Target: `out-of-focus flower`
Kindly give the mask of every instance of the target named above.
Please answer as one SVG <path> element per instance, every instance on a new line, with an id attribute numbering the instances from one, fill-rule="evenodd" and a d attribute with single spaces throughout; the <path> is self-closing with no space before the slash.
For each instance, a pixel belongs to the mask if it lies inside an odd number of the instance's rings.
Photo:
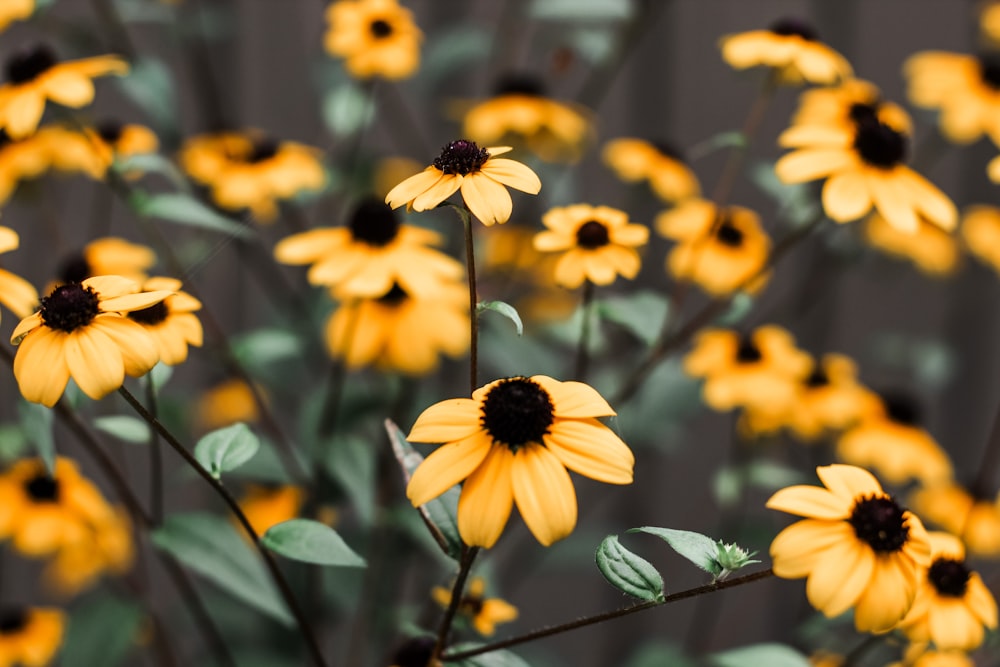
<path id="1" fill-rule="evenodd" d="M 197 423 L 202 430 L 209 431 L 239 422 L 255 423 L 259 418 L 259 409 L 254 397 L 253 391 L 247 383 L 239 379 L 229 379 L 214 386 L 203 394 L 197 404 Z"/>
<path id="2" fill-rule="evenodd" d="M 0 304 L 8 308 L 19 318 L 24 318 L 31 314 L 39 306 L 39 297 L 37 291 L 31 283 L 9 271 L 0 268 Z M 19 236 L 14 230 L 0 225 L 0 254 L 14 250 L 19 246 Z"/>
<path id="3" fill-rule="evenodd" d="M 768 30 L 757 30 L 723 37 L 720 41 L 723 59 L 736 70 L 760 66 L 772 68 L 781 82 L 792 85 L 800 85 L 804 83 L 831 84 L 851 76 L 852 70 L 846 59 L 833 49 L 819 41 L 815 30 L 801 19 L 786 18 L 776 22 Z"/>
<path id="4" fill-rule="evenodd" d="M 1000 145 L 1000 60 L 996 54 L 984 54 L 978 56 L 939 51 L 926 51 L 911 55 L 904 64 L 904 73 L 908 82 L 908 96 L 915 106 L 940 110 L 939 125 L 942 132 L 950 141 L 964 144 L 973 142 L 985 134 Z"/>
<path id="5" fill-rule="evenodd" d="M 988 265 L 995 271 L 1000 273 L 1000 208 L 986 205 L 976 205 L 965 209 L 960 230 L 963 241 L 970 253 Z"/>
<path id="6" fill-rule="evenodd" d="M 996 44 L 1000 44 L 1000 2 L 992 2 L 984 6 L 980 16 L 980 28 L 983 35 L 989 40 Z"/>
<path id="7" fill-rule="evenodd" d="M 903 661 L 891 663 L 888 667 L 975 667 L 975 663 L 965 652 L 957 650 L 938 650 L 930 647 L 929 642 L 918 642 L 910 645 L 904 653 Z"/>
<path id="8" fill-rule="evenodd" d="M 6 203 L 21 181 L 33 179 L 47 171 L 51 165 L 51 160 L 48 143 L 44 139 L 40 139 L 35 135 L 19 140 L 12 140 L 4 130 L 0 129 L 0 204 Z"/>
<path id="9" fill-rule="evenodd" d="M 960 256 L 957 241 L 953 235 L 937 226 L 920 219 L 916 230 L 912 232 L 905 232 L 888 223 L 882 215 L 874 212 L 867 220 L 864 227 L 865 238 L 870 245 L 890 255 L 908 260 L 924 273 L 931 276 L 940 277 L 952 274 L 958 265 Z"/>
<path id="10" fill-rule="evenodd" d="M 62 611 L 52 608 L 13 606 L 4 605 L 0 610 L 0 667 L 13 667 L 20 665 L 27 667 L 43 667 L 50 664 L 62 644 L 66 621 L 65 615 Z"/>
<path id="11" fill-rule="evenodd" d="M 254 530 L 258 535 L 262 535 L 271 527 L 299 516 L 305 496 L 301 488 L 290 485 L 274 486 L 250 485 L 245 495 L 240 499 L 239 504 Z"/>
<path id="12" fill-rule="evenodd" d="M 167 365 L 176 365 L 184 362 L 187 358 L 189 346 L 201 347 L 203 340 L 203 331 L 201 323 L 194 313 L 202 308 L 200 301 L 189 294 L 180 290 L 182 283 L 178 280 L 166 277 L 153 277 L 142 283 L 142 291 L 147 292 L 170 292 L 170 295 L 161 301 L 146 308 L 133 310 L 126 314 L 129 319 L 141 325 L 155 341 L 160 360 Z"/>
<path id="13" fill-rule="evenodd" d="M 399 183 L 423 170 L 424 166 L 419 162 L 410 158 L 392 156 L 381 159 L 376 163 L 372 177 L 372 189 L 376 196 L 384 200 L 385 196 Z"/>
<path id="14" fill-rule="evenodd" d="M 518 609 L 501 598 L 485 598 L 485 580 L 480 577 L 474 577 L 470 582 L 459 604 L 458 613 L 468 618 L 479 635 L 488 636 L 494 635 L 496 624 L 514 621 L 518 616 Z M 435 587 L 432 591 L 432 595 L 435 601 L 446 609 L 451 603 L 452 595 L 450 590 L 442 587 Z"/>
<path id="15" fill-rule="evenodd" d="M 684 161 L 679 151 L 663 143 L 656 143 L 636 138 L 620 138 L 608 142 L 603 149 L 602 156 L 604 161 L 620 179 L 629 182 L 646 180 L 655 194 L 662 200 L 668 203 L 675 203 L 700 195 L 700 185 L 694 173 Z"/>
<path id="16" fill-rule="evenodd" d="M 35 0 L 4 0 L 0 5 L 0 31 L 4 31 L 15 21 L 20 21 L 28 18 L 35 12 Z"/>
<path id="17" fill-rule="evenodd" d="M 112 512 L 91 524 L 87 536 L 79 541 L 66 545 L 56 553 L 45 570 L 44 575 L 48 584 L 62 595 L 75 595 L 92 585 L 102 576 L 109 573 L 119 575 L 128 571 L 134 559 L 134 549 L 130 523 L 126 512 L 121 508 L 113 508 Z"/>
<path id="18" fill-rule="evenodd" d="M 978 498 L 960 485 L 950 480 L 946 480 L 923 487 L 914 492 L 910 500 L 915 512 L 961 539 L 969 552 L 974 556 L 992 558 L 1000 557 L 1000 498 Z"/>
<path id="19" fill-rule="evenodd" d="M 118 237 L 102 237 L 89 242 L 80 252 L 63 258 L 57 271 L 58 284 L 77 283 L 96 276 L 115 275 L 140 283 L 147 279 L 147 271 L 158 261 L 155 252 L 149 247 L 131 242 Z"/>
<path id="20" fill-rule="evenodd" d="M 336 0 L 326 9 L 326 20 L 329 25 L 324 40 L 325 48 L 328 54 L 345 59 L 345 68 L 352 76 L 363 79 L 378 77 L 393 80 L 403 79 L 413 75 L 419 66 L 422 34 L 413 19 L 411 11 L 398 5 L 397 0 Z"/>

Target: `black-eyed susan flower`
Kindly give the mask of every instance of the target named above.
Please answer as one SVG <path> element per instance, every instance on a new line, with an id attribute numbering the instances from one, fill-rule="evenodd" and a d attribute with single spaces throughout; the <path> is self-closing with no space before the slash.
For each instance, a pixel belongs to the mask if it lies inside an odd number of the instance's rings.
<path id="1" fill-rule="evenodd" d="M 927 521 L 941 527 L 962 540 L 970 554 L 980 557 L 993 558 L 1000 557 L 1000 498 L 978 497 L 961 485 L 950 479 L 921 487 L 909 498 L 913 509 Z"/>
<path id="2" fill-rule="evenodd" d="M 35 0 L 6 0 L 0 4 L 0 31 L 4 31 L 9 27 L 12 22 L 25 20 L 30 17 L 35 11 Z"/>
<path id="3" fill-rule="evenodd" d="M 592 206 L 585 203 L 550 209 L 541 218 L 547 230 L 538 233 L 534 239 L 534 249 L 545 252 L 562 252 L 554 270 L 555 283 L 564 287 L 575 288 L 587 281 L 597 285 L 609 285 L 620 275 L 631 280 L 638 274 L 641 264 L 637 249 L 648 242 L 649 231 L 646 226 L 630 222 L 626 212 L 606 206 Z"/>
<path id="4" fill-rule="evenodd" d="M 137 124 L 127 124 L 114 120 L 107 120 L 92 128 L 84 128 L 84 138 L 87 142 L 87 147 L 93 154 L 93 160 L 106 170 L 117 160 L 122 160 L 138 155 L 156 153 L 159 147 L 158 137 L 150 128 Z M 124 175 L 131 179 L 141 176 L 141 172 L 130 170 Z"/>
<path id="5" fill-rule="evenodd" d="M 507 222 L 512 211 L 512 199 L 505 188 L 509 187 L 536 195 L 541 190 L 541 181 L 532 170 L 520 162 L 496 156 L 509 152 L 511 147 L 480 148 L 476 143 L 465 140 L 457 140 L 446 145 L 430 167 L 396 185 L 386 196 L 386 203 L 395 209 L 405 204 L 412 210 L 421 211 L 433 208 L 459 191 L 472 214 L 486 226 Z"/>
<path id="6" fill-rule="evenodd" d="M 986 205 L 976 205 L 966 209 L 963 213 L 960 233 L 965 246 L 971 254 L 988 265 L 995 271 L 1000 273 L 1000 208 Z"/>
<path id="7" fill-rule="evenodd" d="M 881 409 L 881 402 L 876 394 L 857 381 L 857 365 L 849 358 L 840 354 L 831 353 L 825 355 L 813 365 L 811 372 L 800 380 L 799 389 L 787 415 L 788 427 L 795 436 L 803 440 L 811 441 L 831 432 L 846 429 L 871 414 Z"/>
<path id="8" fill-rule="evenodd" d="M 683 159 L 679 151 L 665 143 L 656 143 L 637 138 L 620 138 L 607 142 L 602 152 L 602 159 L 615 173 L 619 178 L 627 182 L 647 181 L 655 194 L 662 200 L 668 203 L 678 202 L 700 195 L 700 185 L 694 173 Z"/>
<path id="9" fill-rule="evenodd" d="M 57 287 L 41 301 L 40 310 L 21 321 L 12 333 L 11 342 L 19 345 L 14 362 L 14 371 L 21 393 L 27 400 L 51 407 L 58 401 L 71 376 L 85 394 L 96 400 L 122 386 L 125 375 L 140 376 L 149 371 L 159 360 L 156 343 L 143 327 L 122 314 L 147 308 L 164 300 L 171 291 L 140 292 L 138 284 L 119 276 L 101 276 Z"/>
<path id="10" fill-rule="evenodd" d="M 234 378 L 220 382 L 206 391 L 197 402 L 196 422 L 201 430 L 210 431 L 239 422 L 254 423 L 260 418 L 259 407 L 255 399 L 253 388 L 243 380 Z M 266 396 L 262 387 L 257 387 L 262 396 Z"/>
<path id="11" fill-rule="evenodd" d="M 1000 54 L 987 53 L 977 56 L 939 51 L 928 51 L 911 55 L 904 64 L 904 73 L 908 82 L 908 97 L 916 106 L 941 111 L 938 120 L 942 134 L 951 141 L 964 144 L 973 142 L 985 134 L 996 143 L 1000 143 Z"/>
<path id="12" fill-rule="evenodd" d="M 80 130 L 58 124 L 51 124 L 39 128 L 32 138 L 44 146 L 48 153 L 49 165 L 51 169 L 72 174 L 81 173 L 95 180 L 103 179 L 111 163 L 110 156 L 103 150 L 99 140 L 87 129 Z"/>
<path id="13" fill-rule="evenodd" d="M 90 104 L 93 100 L 95 92 L 92 79 L 109 74 L 122 75 L 128 73 L 128 64 L 119 57 L 110 55 L 60 62 L 54 52 L 46 46 L 36 46 L 16 52 L 5 63 L 6 82 L 0 86 L 0 125 L 13 139 L 21 138 L 33 133 L 42 117 L 47 100 L 66 107 L 79 108 Z"/>
<path id="14" fill-rule="evenodd" d="M 409 294 L 397 283 L 378 298 L 343 300 L 340 306 L 329 318 L 326 328 L 327 348 L 332 357 L 343 360 L 348 368 L 353 369 L 374 365 L 382 369 L 398 371 L 410 375 L 424 375 L 436 369 L 443 354 L 457 359 L 467 351 L 470 343 L 469 332 L 468 293 L 459 282 L 441 285 L 432 295 Z"/>
<path id="15" fill-rule="evenodd" d="M 155 252 L 149 247 L 131 242 L 119 237 L 101 237 L 90 242 L 78 253 L 71 254 L 62 259 L 57 270 L 58 284 L 77 283 L 96 276 L 115 275 L 140 283 L 147 279 L 147 272 L 158 261 Z"/>
<path id="16" fill-rule="evenodd" d="M 816 31 L 804 21 L 792 18 L 786 18 L 775 22 L 768 30 L 756 30 L 723 37 L 720 42 L 723 59 L 736 70 L 762 66 L 773 68 L 781 82 L 792 85 L 800 85 L 804 83 L 831 84 L 851 76 L 852 70 L 846 59 L 833 49 L 819 41 Z"/>
<path id="17" fill-rule="evenodd" d="M 128 571 L 134 559 L 134 547 L 130 522 L 124 508 L 116 507 L 113 511 L 91 522 L 86 537 L 64 546 L 54 554 L 44 572 L 44 580 L 54 591 L 66 596 L 74 596 L 93 585 L 104 575 L 121 575 Z"/>
<path id="18" fill-rule="evenodd" d="M 458 613 L 470 620 L 474 628 L 480 635 L 487 636 L 494 635 L 496 624 L 514 621 L 518 616 L 518 609 L 501 598 L 486 598 L 485 593 L 486 585 L 483 577 L 474 577 L 470 582 L 459 603 Z M 450 605 L 452 596 L 451 591 L 443 587 L 435 587 L 432 591 L 432 596 L 437 603 L 446 608 Z"/>
<path id="19" fill-rule="evenodd" d="M 836 86 L 820 87 L 807 90 L 800 94 L 797 108 L 792 119 L 792 126 L 820 126 L 841 128 L 847 131 L 853 130 L 855 123 L 852 112 L 854 108 L 872 107 L 877 109 L 880 116 L 887 122 L 909 134 L 912 130 L 909 117 L 903 109 L 894 103 L 884 100 L 878 87 L 868 81 L 851 78 Z"/>
<path id="20" fill-rule="evenodd" d="M 926 642 L 920 642 L 909 645 L 904 653 L 902 662 L 893 662 L 887 667 L 975 667 L 975 662 L 965 652 L 957 650 L 938 650 L 932 647 Z"/>
<path id="21" fill-rule="evenodd" d="M 544 375 L 499 379 L 476 390 L 471 397 L 442 401 L 426 409 L 418 418 L 407 438 L 413 442 L 444 443 L 421 463 L 408 483 L 407 494 L 414 506 L 420 506 L 462 482 L 458 511 L 458 529 L 466 545 L 488 547 L 494 546 L 508 520 L 514 502 L 533 536 L 545 547 L 571 534 L 577 519 L 576 493 L 567 469 L 599 481 L 614 484 L 631 484 L 634 459 L 630 448 L 597 418 L 616 414 L 594 388 L 580 382 L 560 382 Z"/>
<path id="22" fill-rule="evenodd" d="M 693 282 L 714 296 L 723 296 L 741 288 L 751 292 L 761 289 L 770 277 L 764 270 L 770 254 L 771 241 L 761 226 L 759 218 L 753 211 L 739 206 L 728 206 L 720 209 L 711 201 L 700 199 L 689 199 L 660 214 L 655 221 L 656 229 L 661 235 L 679 242 L 668 255 L 666 265 L 667 272 L 676 278 Z"/>
<path id="23" fill-rule="evenodd" d="M 443 242 L 441 235 L 433 231 L 411 225 L 401 224 L 396 212 L 378 198 L 370 197 L 361 200 L 355 207 L 346 226 L 338 228 L 317 228 L 285 238 L 276 245 L 274 252 L 277 261 L 287 264 L 311 264 L 308 277 L 310 283 L 334 288 L 343 298 L 375 298 L 387 293 L 395 283 L 410 295 L 431 296 L 443 286 L 463 277 L 465 269 L 461 263 L 432 247 Z"/>
<path id="24" fill-rule="evenodd" d="M 166 277 L 155 277 L 147 280 L 141 285 L 144 292 L 167 292 L 171 293 L 165 299 L 148 307 L 129 311 L 126 317 L 142 326 L 151 336 L 155 342 L 160 361 L 167 365 L 177 365 L 187 360 L 188 346 L 200 347 L 203 342 L 203 331 L 201 323 L 195 312 L 202 308 L 201 302 L 186 292 L 181 291 L 181 281 Z"/>
<path id="25" fill-rule="evenodd" d="M 33 179 L 46 172 L 51 167 L 51 156 L 48 142 L 40 139 L 36 136 L 30 136 L 20 140 L 11 139 L 4 130 L 0 129 L 0 204 L 5 203 L 14 192 L 21 181 Z"/>
<path id="26" fill-rule="evenodd" d="M 9 309 L 19 318 L 27 317 L 38 307 L 39 299 L 37 291 L 31 283 L 9 271 L 0 268 L 0 304 Z M 0 254 L 14 250 L 19 246 L 19 236 L 14 230 L 0 225 Z"/>
<path id="27" fill-rule="evenodd" d="M 838 439 L 836 450 L 838 458 L 847 463 L 873 469 L 891 484 L 902 484 L 914 478 L 927 483 L 949 479 L 952 474 L 952 465 L 946 453 L 932 436 L 920 424 L 920 411 L 917 403 L 905 394 L 881 394 L 882 409 L 871 413 L 847 431 Z"/>
<path id="28" fill-rule="evenodd" d="M 44 667 L 51 663 L 62 644 L 66 623 L 65 613 L 54 608 L 15 606 L 5 604 L 0 610 L 0 667 Z"/>
<path id="29" fill-rule="evenodd" d="M 325 49 L 331 55 L 343 58 L 346 70 L 354 77 L 364 79 L 378 77 L 393 80 L 404 79 L 414 74 L 419 66 L 422 33 L 416 25 L 410 10 L 400 6 L 396 0 L 337 0 L 328 7 L 326 14 L 328 29 L 324 38 Z"/>
<path id="30" fill-rule="evenodd" d="M 864 227 L 865 240 L 872 246 L 889 255 L 908 260 L 922 272 L 930 276 L 940 277 L 952 274 L 958 265 L 960 255 L 957 241 L 951 233 L 922 219 L 918 219 L 918 227 L 913 232 L 905 232 L 890 224 L 879 213 L 873 213 L 867 220 Z"/>
<path id="31" fill-rule="evenodd" d="M 811 604 L 829 618 L 853 608 L 855 625 L 860 632 L 884 632 L 895 626 L 911 609 L 920 581 L 920 573 L 930 565 L 930 544 L 922 523 L 914 514 L 902 508 L 884 491 L 875 477 L 865 470 L 852 466 L 832 465 L 817 468 L 817 473 L 826 488 L 803 485 L 782 488 L 767 501 L 766 507 L 806 518 L 782 530 L 773 540 L 770 549 L 774 573 L 781 578 L 807 578 L 806 593 Z"/>
<path id="32" fill-rule="evenodd" d="M 300 487 L 289 485 L 270 486 L 255 484 L 249 486 L 244 496 L 239 500 L 239 504 L 254 530 L 258 535 L 262 535 L 271 527 L 278 524 L 298 517 L 306 496 Z"/>

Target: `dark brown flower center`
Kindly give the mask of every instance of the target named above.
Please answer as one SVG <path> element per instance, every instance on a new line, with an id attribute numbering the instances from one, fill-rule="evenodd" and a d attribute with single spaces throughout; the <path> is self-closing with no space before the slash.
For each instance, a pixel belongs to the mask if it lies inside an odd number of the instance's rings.
<path id="1" fill-rule="evenodd" d="M 113 120 L 108 120 L 98 124 L 96 129 L 99 136 L 108 144 L 115 144 L 120 140 L 124 129 L 124 124 L 119 121 Z"/>
<path id="2" fill-rule="evenodd" d="M 531 74 L 521 73 L 509 73 L 500 77 L 494 89 L 494 96 L 511 95 L 522 95 L 534 97 L 542 97 L 545 93 L 545 89 L 541 80 Z"/>
<path id="3" fill-rule="evenodd" d="M 166 320 L 170 314 L 169 308 L 164 301 L 162 301 L 146 308 L 132 311 L 127 313 L 128 318 L 141 324 L 150 326 L 159 324 Z"/>
<path id="4" fill-rule="evenodd" d="M 69 333 L 92 322 L 99 312 L 99 297 L 91 287 L 76 283 L 70 283 L 55 288 L 51 294 L 43 298 L 41 302 L 41 317 L 45 325 L 52 329 Z"/>
<path id="5" fill-rule="evenodd" d="M 43 471 L 24 482 L 23 487 L 28 496 L 36 503 L 54 503 L 59 501 L 59 482 L 51 477 Z"/>
<path id="6" fill-rule="evenodd" d="M 384 39 L 392 35 L 393 31 L 392 25 L 388 22 L 382 19 L 378 19 L 371 22 L 369 26 L 370 34 L 376 39 Z"/>
<path id="7" fill-rule="evenodd" d="M 921 422 L 921 413 L 919 405 L 909 396 L 893 393 L 885 393 L 880 396 L 887 416 L 890 420 L 896 423 L 909 426 L 918 426 Z"/>
<path id="8" fill-rule="evenodd" d="M 397 283 L 394 283 L 391 289 L 386 293 L 377 299 L 379 303 L 390 307 L 394 307 L 399 305 L 409 298 L 409 294 Z"/>
<path id="9" fill-rule="evenodd" d="M 946 558 L 936 558 L 928 570 L 928 578 L 935 589 L 940 595 L 950 597 L 960 597 L 964 596 L 971 573 L 962 561 Z"/>
<path id="10" fill-rule="evenodd" d="M 22 84 L 32 81 L 56 64 L 58 61 L 53 51 L 44 45 L 39 45 L 34 47 L 18 51 L 8 58 L 6 65 L 6 73 L 8 81 L 14 84 Z"/>
<path id="11" fill-rule="evenodd" d="M 482 611 L 484 603 L 484 599 L 479 596 L 467 595 L 462 597 L 459 608 L 462 613 L 474 618 Z"/>
<path id="12" fill-rule="evenodd" d="M 715 234 L 720 243 L 734 248 L 738 248 L 742 245 L 744 238 L 744 233 L 733 225 L 731 219 L 727 216 L 723 215 L 721 222 L 718 226 Z"/>
<path id="13" fill-rule="evenodd" d="M 856 121 L 856 132 L 854 146 L 864 161 L 870 165 L 886 169 L 894 167 L 905 162 L 908 150 L 908 138 L 903 134 L 893 129 L 875 118 L 864 118 Z"/>
<path id="14" fill-rule="evenodd" d="M 858 538 L 866 543 L 877 553 L 891 553 L 899 551 L 906 542 L 909 532 L 903 510 L 889 497 L 872 494 L 856 501 L 849 520 Z"/>
<path id="15" fill-rule="evenodd" d="M 0 149 L 12 143 L 12 141 L 7 133 L 5 129 L 0 129 Z"/>
<path id="16" fill-rule="evenodd" d="M 433 637 L 416 637 L 408 640 L 394 653 L 391 665 L 395 667 L 427 667 L 431 663 L 431 659 L 435 646 L 437 640 Z"/>
<path id="17" fill-rule="evenodd" d="M 978 59 L 979 63 L 981 79 L 986 85 L 995 90 L 1000 90 L 1000 54 L 993 53 L 981 54 Z"/>
<path id="18" fill-rule="evenodd" d="M 739 363 L 755 363 L 761 361 L 763 357 L 762 353 L 752 339 L 751 335 L 742 335 L 739 342 L 736 355 L 736 361 Z"/>
<path id="19" fill-rule="evenodd" d="M 433 162 L 433 166 L 447 174 L 466 175 L 478 171 L 490 157 L 488 150 L 484 148 L 479 148 L 475 142 L 464 140 L 457 140 L 445 146 L 440 154 Z"/>
<path id="20" fill-rule="evenodd" d="M 399 221 L 395 212 L 379 198 L 369 197 L 360 202 L 352 213 L 349 224 L 350 231 L 354 240 L 376 247 L 384 247 L 396 238 L 399 230 Z"/>
<path id="21" fill-rule="evenodd" d="M 272 139 L 266 138 L 260 138 L 253 140 L 250 153 L 246 156 L 245 160 L 247 163 L 254 164 L 266 161 L 272 159 L 279 151 L 280 147 L 279 143 Z"/>
<path id="22" fill-rule="evenodd" d="M 582 224 L 576 231 L 577 245 L 582 248 L 591 249 L 595 249 L 609 244 L 610 241 L 608 229 L 603 223 L 594 220 L 590 220 Z"/>
<path id="23" fill-rule="evenodd" d="M 481 422 L 495 444 L 505 445 L 515 452 L 521 447 L 532 442 L 540 443 L 554 421 L 554 408 L 550 395 L 538 384 L 529 378 L 515 377 L 500 381 L 487 393 L 481 409 Z"/>
<path id="24" fill-rule="evenodd" d="M 813 388 L 817 388 L 824 387 L 830 384 L 830 380 L 821 364 L 817 364 L 805 381 L 806 386 Z"/>
<path id="25" fill-rule="evenodd" d="M 22 608 L 8 607 L 4 607 L 0 609 L 0 634 L 11 635 L 19 633 L 27 626 L 29 615 L 26 609 Z"/>
<path id="26" fill-rule="evenodd" d="M 770 31 L 775 34 L 785 36 L 797 36 L 809 41 L 818 41 L 818 35 L 814 28 L 803 20 L 792 17 L 787 17 L 779 20 L 770 26 Z"/>
<path id="27" fill-rule="evenodd" d="M 82 252 L 65 258 L 61 264 L 57 272 L 60 282 L 65 283 L 79 283 L 93 276 L 92 268 Z"/>

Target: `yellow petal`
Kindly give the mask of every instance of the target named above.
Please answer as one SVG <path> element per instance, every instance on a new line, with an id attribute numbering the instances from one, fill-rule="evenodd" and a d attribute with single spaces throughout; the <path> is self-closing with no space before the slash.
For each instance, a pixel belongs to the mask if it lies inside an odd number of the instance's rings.
<path id="1" fill-rule="evenodd" d="M 159 356 L 155 342 L 142 326 L 126 318 L 112 315 L 99 315 L 94 321 L 92 326 L 114 341 L 123 361 L 125 374 L 136 378 L 143 375 L 153 368 L 159 360 Z"/>
<path id="2" fill-rule="evenodd" d="M 607 427 L 595 420 L 560 420 L 550 428 L 550 432 L 543 437 L 545 444 L 565 467 L 587 477 L 600 481 L 613 484 L 630 484 L 633 480 L 634 457 L 629 447 Z"/>
<path id="3" fill-rule="evenodd" d="M 70 376 L 64 353 L 64 343 L 68 334 L 43 327 L 23 339 L 15 357 L 13 370 L 22 394 L 26 400 L 52 407 L 62 395 Z"/>
<path id="4" fill-rule="evenodd" d="M 514 455 L 506 446 L 496 446 L 489 449 L 489 455 L 464 484 L 458 506 L 458 523 L 460 535 L 467 545 L 491 548 L 499 538 L 509 518 L 513 503 L 513 493 L 512 476 Z"/>
<path id="5" fill-rule="evenodd" d="M 514 499 L 522 516 L 530 531 L 543 546 L 547 546 L 569 535 L 575 526 L 577 515 L 577 507 L 575 491 L 568 473 L 556 456 L 540 445 L 530 444 L 518 450 L 514 456 L 512 472 Z"/>
<path id="6" fill-rule="evenodd" d="M 950 599 L 941 597 L 932 604 L 928 616 L 930 636 L 937 648 L 944 650 L 953 649 L 968 651 L 973 650 L 983 643 L 984 631 L 982 624 L 970 612 L 961 599 L 957 598 Z"/>
<path id="7" fill-rule="evenodd" d="M 827 520 L 845 519 L 849 517 L 853 506 L 853 501 L 845 499 L 825 489 L 813 486 L 803 485 L 797 485 L 781 489 L 771 496 L 767 502 L 766 507 L 805 517 Z"/>
<path id="8" fill-rule="evenodd" d="M 430 165 L 425 170 L 406 179 L 391 189 L 384 200 L 393 209 L 412 202 L 417 196 L 425 192 L 445 176 L 442 171 Z"/>
<path id="9" fill-rule="evenodd" d="M 83 392 L 96 401 L 121 386 L 124 380 L 124 365 L 121 354 L 116 345 L 111 339 L 95 328 L 89 326 L 70 333 L 65 342 L 65 358 L 71 375 Z"/>
<path id="10" fill-rule="evenodd" d="M 145 309 L 163 301 L 165 299 L 173 294 L 173 292 L 165 291 L 152 291 L 133 294 L 126 294 L 112 298 L 102 299 L 99 306 L 102 311 L 107 312 L 126 312 Z"/>
<path id="11" fill-rule="evenodd" d="M 834 617 L 841 614 L 854 604 L 868 585 L 873 572 L 875 557 L 873 552 L 857 540 L 843 540 L 829 546 L 817 559 L 807 582 L 807 595 L 810 603 L 828 617 Z"/>
<path id="12" fill-rule="evenodd" d="M 817 474 L 825 486 L 837 496 L 852 506 L 858 498 L 874 494 L 882 495 L 883 491 L 877 479 L 868 471 L 860 467 L 838 464 L 817 467 Z"/>
<path id="13" fill-rule="evenodd" d="M 419 194 L 410 202 L 410 206 L 416 211 L 421 211 L 433 208 L 448 198 L 457 191 L 462 184 L 464 179 L 461 175 L 457 175 L 441 174 L 437 180 L 423 192 Z"/>
<path id="14" fill-rule="evenodd" d="M 491 449 L 490 441 L 480 432 L 461 440 L 443 445 L 430 454 L 415 470 L 407 487 L 407 496 L 415 507 L 422 505 L 439 496 L 468 477 L 481 465 Z"/>
<path id="15" fill-rule="evenodd" d="M 417 419 L 406 438 L 413 442 L 444 443 L 466 438 L 481 429 L 480 419 L 481 415 L 479 402 L 469 399 L 459 398 L 439 402 L 425 409 Z"/>
<path id="16" fill-rule="evenodd" d="M 545 375 L 534 375 L 530 379 L 540 385 L 549 395 L 553 404 L 553 415 L 562 418 L 585 418 L 592 417 L 613 416 L 617 414 L 607 402 L 596 390 L 584 383 L 573 381 L 562 382 Z"/>
<path id="17" fill-rule="evenodd" d="M 772 542 L 770 549 L 775 575 L 784 578 L 799 578 L 808 576 L 813 570 L 817 561 L 832 546 L 842 542 L 856 539 L 853 529 L 847 522 L 806 519 L 795 523 L 782 530 Z"/>
<path id="18" fill-rule="evenodd" d="M 537 174 L 523 163 L 513 160 L 501 158 L 488 160 L 482 167 L 481 173 L 488 175 L 492 179 L 515 189 L 532 194 L 537 194 L 541 188 L 541 183 Z"/>
<path id="19" fill-rule="evenodd" d="M 860 173 L 851 171 L 834 175 L 827 180 L 823 187 L 821 196 L 824 210 L 833 220 L 840 222 L 846 222 L 859 218 L 872 208 L 872 199 L 864 176 Z"/>
<path id="20" fill-rule="evenodd" d="M 39 311 L 22 319 L 13 331 L 10 339 L 11 343 L 16 345 L 20 343 L 25 336 L 33 330 L 43 325 L 43 320 Z"/>
<path id="21" fill-rule="evenodd" d="M 875 559 L 875 567 L 870 584 L 857 603 L 855 610 L 855 626 L 859 632 L 884 632 L 890 629 L 904 617 L 912 605 L 916 589 L 916 573 L 899 560 L 906 557 L 898 554 L 878 555 Z"/>
<path id="22" fill-rule="evenodd" d="M 461 183 L 462 197 L 472 214 L 487 227 L 497 223 L 504 223 L 509 219 L 512 211 L 512 200 L 505 187 L 481 173 L 467 175 Z"/>

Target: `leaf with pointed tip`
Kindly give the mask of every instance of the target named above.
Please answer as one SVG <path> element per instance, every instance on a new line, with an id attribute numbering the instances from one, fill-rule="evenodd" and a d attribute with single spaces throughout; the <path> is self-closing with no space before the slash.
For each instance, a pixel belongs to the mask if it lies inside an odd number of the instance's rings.
<path id="1" fill-rule="evenodd" d="M 663 587 L 664 583 L 660 574 L 649 562 L 621 546 L 616 535 L 610 535 L 603 540 L 596 553 L 597 566 L 609 583 L 629 595 L 647 601 L 655 601 L 664 599 Z"/>

